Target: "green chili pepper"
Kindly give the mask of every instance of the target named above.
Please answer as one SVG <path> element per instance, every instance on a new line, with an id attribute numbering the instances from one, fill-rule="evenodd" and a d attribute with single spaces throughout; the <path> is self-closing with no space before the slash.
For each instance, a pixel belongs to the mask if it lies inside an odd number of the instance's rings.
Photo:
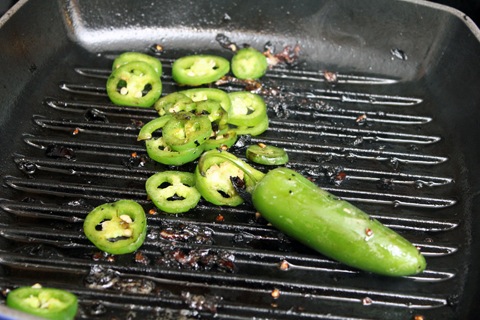
<path id="1" fill-rule="evenodd" d="M 166 144 L 174 151 L 183 151 L 188 149 L 192 149 L 201 145 L 212 135 L 212 128 L 211 123 L 207 116 L 197 116 L 192 113 L 186 112 L 178 112 L 180 113 L 173 114 L 170 120 L 163 127 L 162 135 Z"/>
<path id="2" fill-rule="evenodd" d="M 180 93 L 184 94 L 195 102 L 199 102 L 208 100 L 218 102 L 223 109 L 227 112 L 229 112 L 231 107 L 231 101 L 227 93 L 222 90 L 214 88 L 196 88 L 180 91 Z"/>
<path id="3" fill-rule="evenodd" d="M 172 115 L 168 114 L 161 117 L 156 118 L 143 125 L 137 137 L 137 141 L 152 139 L 153 135 L 154 132 L 161 129 L 165 126 L 168 121 L 172 119 Z"/>
<path id="4" fill-rule="evenodd" d="M 240 79 L 252 80 L 257 79 L 263 76 L 266 72 L 268 68 L 268 63 L 266 57 L 262 53 L 255 49 L 251 47 L 239 49 L 235 54 L 232 59 L 231 64 L 232 71 L 235 76 Z"/>
<path id="5" fill-rule="evenodd" d="M 161 117 L 151 120 L 142 127 L 138 135 L 137 140 L 145 140 L 146 149 L 147 153 L 151 159 L 162 164 L 178 166 L 192 161 L 196 159 L 200 156 L 204 149 L 203 143 L 207 141 L 212 131 L 210 123 L 206 117 L 202 116 L 203 127 L 210 126 L 206 133 L 200 130 L 201 136 L 190 135 L 187 140 L 185 135 L 179 137 L 175 126 L 175 122 L 173 122 L 164 130 L 162 130 L 162 136 L 153 139 L 154 132 L 161 129 L 164 129 L 171 120 L 176 120 L 176 116 L 180 117 L 181 113 L 177 114 L 167 114 Z M 166 138 L 163 131 L 166 131 L 167 140 L 171 142 L 178 142 L 177 150 L 173 150 L 172 145 L 166 142 Z M 185 133 L 185 126 L 178 125 L 179 130 Z M 187 131 L 191 131 L 194 127 L 187 125 Z"/>
<path id="6" fill-rule="evenodd" d="M 200 101 L 196 103 L 196 107 L 192 110 L 195 114 L 199 115 L 203 114 L 208 116 L 209 120 L 212 122 L 216 122 L 218 126 L 225 127 L 227 124 L 228 114 L 221 106 L 219 102 L 210 100 L 203 100 L 205 101 Z"/>
<path id="7" fill-rule="evenodd" d="M 203 154 L 198 164 L 196 177 L 208 175 L 209 166 L 204 165 L 213 162 L 227 161 L 242 171 L 250 183 L 246 190 L 251 193 L 253 205 L 267 221 L 284 233 L 304 244 L 331 258 L 358 269 L 383 275 L 392 276 L 404 276 L 416 274 L 423 271 L 426 266 L 425 259 L 416 247 L 407 240 L 375 219 L 370 218 L 366 213 L 349 203 L 323 190 L 309 180 L 293 170 L 283 167 L 274 169 L 265 174 L 253 168 L 230 153 L 213 150 Z M 225 184 L 230 180 L 228 172 L 222 176 Z M 199 189 L 202 196 L 204 191 Z M 219 176 L 216 180 L 223 179 Z M 238 172 L 233 173 L 238 176 Z"/>
<path id="8" fill-rule="evenodd" d="M 36 316 L 47 319 L 56 320 L 70 320 L 74 319 L 78 308 L 78 299 L 74 294 L 60 289 L 36 287 L 20 287 L 9 292 L 6 299 L 6 305 L 11 308 Z"/>
<path id="9" fill-rule="evenodd" d="M 120 200 L 116 202 L 103 204 L 97 207 L 87 215 L 83 226 L 85 235 L 95 246 L 101 250 L 111 254 L 123 254 L 130 253 L 136 250 L 143 244 L 146 235 L 147 225 L 145 213 L 141 205 L 131 200 Z"/>
<path id="10" fill-rule="evenodd" d="M 220 148 L 228 148 L 234 145 L 237 140 L 237 133 L 233 130 L 228 130 L 228 131 L 220 133 L 218 133 L 214 136 L 210 137 L 204 144 L 204 150 L 210 150 Z"/>
<path id="11" fill-rule="evenodd" d="M 262 97 L 256 94 L 250 92 L 244 91 L 237 92 L 232 92 L 228 94 L 231 102 L 231 108 L 228 114 L 228 123 L 238 126 L 247 126 L 252 127 L 257 125 L 266 117 L 267 113 L 266 105 Z"/>
<path id="12" fill-rule="evenodd" d="M 179 166 L 188 163 L 197 159 L 201 155 L 204 150 L 204 144 L 193 148 L 180 151 L 173 151 L 168 144 L 166 144 L 163 137 L 159 137 L 159 138 L 147 140 L 145 142 L 147 153 L 150 158 L 155 161 L 166 165 Z"/>
<path id="13" fill-rule="evenodd" d="M 172 74 L 174 81 L 182 85 L 197 86 L 214 82 L 230 71 L 230 65 L 229 61 L 222 57 L 211 55 L 192 55 L 180 58 L 175 61 L 172 66 Z"/>
<path id="14" fill-rule="evenodd" d="M 116 70 L 121 66 L 128 63 L 136 61 L 140 61 L 148 63 L 155 71 L 159 79 L 162 75 L 162 64 L 159 59 L 143 53 L 137 52 L 124 52 L 115 59 L 112 65 L 112 71 Z"/>
<path id="15" fill-rule="evenodd" d="M 165 96 L 161 98 L 155 102 L 154 107 L 156 109 L 160 116 L 171 113 L 176 113 L 182 111 L 186 111 L 188 112 L 194 110 L 197 104 L 191 99 L 185 95 L 179 92 L 175 92 Z"/>
<path id="16" fill-rule="evenodd" d="M 251 185 L 249 176 L 246 177 L 244 171 L 239 168 L 233 163 L 221 157 L 202 156 L 200 159 L 201 164 L 197 165 L 194 173 L 195 175 L 195 186 L 205 200 L 217 205 L 237 206 L 245 201 L 238 195 L 230 180 L 232 178 L 236 178 L 245 179 L 247 185 Z M 207 155 L 214 150 L 203 153 Z"/>
<path id="17" fill-rule="evenodd" d="M 287 163 L 289 158 L 287 152 L 283 149 L 274 146 L 262 144 L 257 144 L 251 145 L 246 149 L 246 158 L 251 161 L 259 164 L 266 165 L 283 165 Z"/>
<path id="18" fill-rule="evenodd" d="M 237 133 L 239 135 L 248 135 L 257 136 L 261 134 L 267 130 L 269 126 L 269 119 L 267 115 L 265 115 L 258 124 L 257 124 L 253 126 L 239 126 L 234 129 Z"/>
<path id="19" fill-rule="evenodd" d="M 106 88 L 108 96 L 113 103 L 122 106 L 151 107 L 157 100 L 160 96 L 162 91 L 162 84 L 156 72 L 148 63 L 141 61 L 134 61 L 123 65 L 114 70 L 107 80 Z"/>
<path id="20" fill-rule="evenodd" d="M 148 178 L 146 182 L 146 192 L 156 207 L 167 213 L 183 213 L 195 207 L 201 198 L 200 194 L 195 187 L 195 181 L 194 174 L 188 172 L 172 171 L 163 171 L 155 174 Z"/>

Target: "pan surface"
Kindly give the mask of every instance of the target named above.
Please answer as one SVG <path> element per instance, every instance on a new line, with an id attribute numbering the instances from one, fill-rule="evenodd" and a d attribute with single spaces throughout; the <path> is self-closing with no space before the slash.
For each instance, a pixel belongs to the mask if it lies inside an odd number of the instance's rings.
<path id="1" fill-rule="evenodd" d="M 39 283 L 72 291 L 80 298 L 79 318 L 155 319 L 198 318 L 245 319 L 469 319 L 479 312 L 480 227 L 479 204 L 480 179 L 478 137 L 480 133 L 480 32 L 469 18 L 454 9 L 421 1 L 196 1 L 24 1 L 0 19 L 0 131 L 2 154 L 0 158 L 0 285 L 4 294 L 11 288 Z M 350 201 L 409 239 L 425 254 L 429 268 L 416 277 L 390 278 L 360 272 L 328 259 L 286 237 L 257 217 L 252 207 L 220 208 L 204 202 L 186 215 L 149 214 L 148 239 L 137 254 L 118 256 L 103 255 L 85 237 L 82 230 L 83 217 L 98 204 L 123 198 L 135 199 L 148 210 L 153 206 L 145 197 L 144 182 L 153 172 L 169 169 L 145 159 L 145 147 L 135 139 L 141 124 L 155 117 L 155 111 L 113 106 L 105 95 L 105 83 L 114 57 L 123 51 L 141 51 L 159 58 L 164 66 L 164 94 L 180 89 L 171 81 L 171 61 L 188 53 L 211 53 L 230 58 L 232 53 L 221 45 L 219 34 L 239 45 L 248 44 L 262 51 L 267 46 L 277 52 L 298 46 L 301 52 L 294 64 L 275 67 L 263 79 L 271 123 L 268 131 L 246 143 L 268 142 L 286 149 L 290 156 L 289 166 L 315 181 L 318 185 Z M 239 90 L 237 85 L 225 85 L 223 90 Z"/>

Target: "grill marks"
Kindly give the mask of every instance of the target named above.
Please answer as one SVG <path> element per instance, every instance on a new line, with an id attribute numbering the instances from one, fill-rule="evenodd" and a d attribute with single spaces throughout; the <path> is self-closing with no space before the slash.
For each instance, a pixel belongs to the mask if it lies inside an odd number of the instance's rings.
<path id="1" fill-rule="evenodd" d="M 31 155 L 14 155 L 13 160 L 26 176 L 4 176 L 4 184 L 21 194 L 48 199 L 47 203 L 0 200 L 0 210 L 20 219 L 46 222 L 47 226 L 32 227 L 6 223 L 0 226 L 0 236 L 24 248 L 39 246 L 51 249 L 62 258 L 51 261 L 40 254 L 0 252 L 0 264 L 19 276 L 6 279 L 7 283 L 22 282 L 24 264 L 45 274 L 61 272 L 81 282 L 94 267 L 110 268 L 114 274 L 125 281 L 135 279 L 150 283 L 152 290 L 139 295 L 126 292 L 119 298 L 117 287 L 90 290 L 79 288 L 71 290 L 88 298 L 82 299 L 84 306 L 93 306 L 98 299 L 109 312 L 125 312 L 126 303 L 139 312 L 166 312 L 185 309 L 209 316 L 213 310 L 203 310 L 191 299 L 207 291 L 215 293 L 215 310 L 220 318 L 276 317 L 284 319 L 320 318 L 361 319 L 366 305 L 372 304 L 379 310 L 406 315 L 409 309 L 429 309 L 447 306 L 447 295 L 429 293 L 423 286 L 454 279 L 455 272 L 433 266 L 420 275 L 396 280 L 406 285 L 383 287 L 384 282 L 372 280 L 372 287 L 364 287 L 357 280 L 361 273 L 314 253 L 290 241 L 255 216 L 251 209 L 244 206 L 225 209 L 202 203 L 190 214 L 178 216 L 152 215 L 148 217 L 150 234 L 141 250 L 144 264 L 123 260 L 113 264 L 105 260 L 93 261 L 88 255 L 96 250 L 86 239 L 80 229 L 85 216 L 96 204 L 126 198 L 137 200 L 147 208 L 153 206 L 147 199 L 143 184 L 159 167 L 149 162 L 136 165 L 122 164 L 134 153 L 145 153 L 143 144 L 135 142 L 140 125 L 157 116 L 155 110 L 118 107 L 109 103 L 102 82 L 108 77 L 110 70 L 78 67 L 75 72 L 100 84 L 61 82 L 60 89 L 76 97 L 72 101 L 49 97 L 43 101 L 48 111 L 59 116 L 33 115 L 33 121 L 41 129 L 38 135 L 25 134 L 22 139 L 33 150 Z M 427 257 L 446 257 L 455 253 L 459 247 L 447 240 L 430 243 L 424 234 L 443 234 L 458 227 L 460 221 L 433 212 L 456 205 L 455 199 L 444 196 L 454 182 L 453 178 L 436 174 L 434 169 L 449 159 L 430 151 L 442 138 L 423 129 L 419 135 L 412 128 L 416 126 L 427 128 L 433 118 L 416 115 L 414 109 L 423 102 L 421 98 L 395 95 L 357 92 L 351 89 L 359 85 L 372 91 L 398 84 L 396 79 L 335 73 L 335 91 L 330 82 L 331 75 L 321 71 L 275 70 L 267 73 L 267 82 L 282 84 L 277 96 L 267 96 L 269 104 L 286 106 L 285 110 L 270 109 L 270 128 L 262 138 L 252 138 L 251 143 L 266 142 L 287 149 L 292 159 L 289 166 L 316 180 L 318 184 L 340 197 L 392 213 L 370 215 L 412 240 Z M 229 274 L 214 270 L 201 271 L 154 266 L 153 262 L 159 251 L 174 250 L 212 250 L 233 254 L 236 271 Z M 155 237 L 164 225 L 173 223 L 190 224 L 211 230 L 211 243 L 173 242 Z M 73 151 L 75 158 L 61 159 L 41 155 L 51 146 L 60 146 Z M 336 187 L 319 166 L 339 165 L 344 178 Z M 52 233 L 48 224 L 52 221 L 65 226 Z M 288 262 L 288 272 L 279 268 L 283 260 Z M 173 83 L 164 75 L 167 90 Z M 271 290 L 279 290 L 280 296 L 273 298 Z M 347 312 L 337 307 L 348 302 Z M 225 218 L 220 224 L 215 218 L 220 215 Z M 164 66 L 168 69 L 170 60 L 164 59 Z M 82 97 L 88 99 L 94 98 L 96 102 L 82 101 Z M 225 90 L 240 90 L 233 85 Z M 402 207 L 400 214 L 392 207 Z M 389 187 L 378 189 L 380 183 Z"/>

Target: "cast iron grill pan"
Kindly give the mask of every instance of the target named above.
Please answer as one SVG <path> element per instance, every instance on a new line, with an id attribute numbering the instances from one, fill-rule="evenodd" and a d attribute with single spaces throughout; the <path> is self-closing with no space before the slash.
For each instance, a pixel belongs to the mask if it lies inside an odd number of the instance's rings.
<path id="1" fill-rule="evenodd" d="M 428 258 L 430 268 L 420 275 L 398 279 L 379 278 L 361 273 L 325 258 L 295 243 L 256 217 L 254 209 L 246 205 L 231 209 L 216 207 L 203 202 L 190 213 L 176 216 L 158 213 L 149 217 L 148 239 L 137 254 L 114 257 L 103 255 L 84 237 L 81 226 L 84 217 L 93 207 L 105 202 L 128 198 L 140 202 L 147 210 L 153 208 L 144 191 L 143 182 L 153 173 L 167 168 L 148 160 L 142 143 L 135 141 L 140 125 L 156 117 L 155 111 L 115 106 L 109 103 L 103 86 L 110 69 L 68 66 L 77 74 L 59 82 L 58 93 L 67 92 L 68 99 L 47 96 L 32 119 L 37 128 L 21 137 L 29 147 L 24 153 L 11 156 L 20 171 L 4 177 L 4 183 L 15 191 L 15 198 L 1 201 L 1 208 L 15 219 L 1 225 L 0 233 L 13 249 L 2 251 L 2 264 L 8 271 L 8 278 L 3 280 L 12 285 L 29 284 L 40 276 L 43 282 L 50 282 L 79 294 L 84 315 L 136 314 L 155 315 L 182 314 L 226 318 L 258 317 L 293 318 L 368 318 L 372 311 L 412 314 L 447 308 L 450 292 L 432 292 L 428 289 L 443 282 L 456 282 L 456 269 L 436 266 L 435 261 L 447 258 L 458 250 L 460 244 L 438 239 L 458 226 L 456 219 L 432 212 L 455 205 L 455 197 L 446 192 L 454 179 L 440 169 L 447 157 L 428 150 L 429 145 L 441 143 L 441 136 L 417 128 L 433 121 L 432 117 L 415 115 L 411 110 L 425 98 L 387 93 L 397 83 L 392 79 L 378 79 L 360 75 L 338 74 L 337 84 L 325 83 L 323 73 L 304 70 L 274 69 L 265 78 L 265 87 L 280 90 L 280 94 L 264 95 L 269 104 L 270 128 L 264 135 L 247 139 L 246 143 L 264 142 L 285 148 L 291 156 L 290 166 L 310 177 L 327 190 L 369 209 L 372 215 L 413 241 Z M 169 75 L 171 59 L 163 58 L 165 94 L 176 90 Z M 92 57 L 110 66 L 113 56 Z M 402 113 L 391 113 L 389 104 L 402 106 Z M 384 86 L 387 94 L 373 94 L 376 86 Z M 224 90 L 241 90 L 240 86 L 224 86 Z M 368 91 L 354 91 L 358 85 L 366 86 Z M 193 170 L 188 165 L 180 170 Z M 232 149 L 241 154 L 241 147 Z M 273 298 L 277 289 L 281 295 Z"/>
<path id="2" fill-rule="evenodd" d="M 462 165 L 452 154 L 448 139 L 433 111 L 433 95 L 419 82 L 403 82 L 393 76 L 378 76 L 351 70 L 316 70 L 301 62 L 294 66 L 281 66 L 268 72 L 265 78 L 263 95 L 269 107 L 270 127 L 262 136 L 242 139 L 245 144 L 262 142 L 286 148 L 290 156 L 289 166 L 315 181 L 320 186 L 360 207 L 413 242 L 427 258 L 428 269 L 420 275 L 400 278 L 389 278 L 363 273 L 333 261 L 293 241 L 270 226 L 247 204 L 234 208 L 216 207 L 203 201 L 191 212 L 182 215 L 148 214 L 148 237 L 137 254 L 114 256 L 102 254 L 85 237 L 82 230 L 83 219 L 96 205 L 120 199 L 135 199 L 148 210 L 155 208 L 145 195 L 144 181 L 158 170 L 172 169 L 149 160 L 142 142 L 135 141 L 140 126 L 156 116 L 155 110 L 113 106 L 106 95 L 105 84 L 113 58 L 122 51 L 92 53 L 74 45 L 47 70 L 39 70 L 44 80 L 31 88 L 31 97 L 24 98 L 32 104 L 33 114 L 18 115 L 32 124 L 11 140 L 20 146 L 9 156 L 12 169 L 3 176 L 4 191 L 0 200 L 1 280 L 3 289 L 36 283 L 70 290 L 80 297 L 79 318 L 175 319 L 179 318 L 260 319 L 410 319 L 418 315 L 428 319 L 455 318 L 468 269 L 463 267 L 468 239 L 463 219 L 464 204 L 459 201 L 458 170 Z M 190 51 L 171 49 L 158 56 L 164 67 L 164 95 L 179 89 L 170 78 L 172 60 Z M 228 52 L 217 46 L 208 52 L 227 56 Z M 242 90 L 239 85 L 222 85 L 228 91 Z M 244 149 L 238 144 L 231 150 L 242 157 Z M 391 51 L 392 59 L 406 59 L 397 51 Z M 174 169 L 193 171 L 193 164 Z M 328 80 L 332 71 L 338 79 L 333 82 Z M 146 47 L 145 52 L 156 55 Z M 263 172 L 269 168 L 258 166 Z"/>

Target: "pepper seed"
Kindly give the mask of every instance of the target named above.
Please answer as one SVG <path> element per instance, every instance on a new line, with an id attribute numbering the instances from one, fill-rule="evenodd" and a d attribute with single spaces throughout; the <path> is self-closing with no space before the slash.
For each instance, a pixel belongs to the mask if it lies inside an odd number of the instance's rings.
<path id="1" fill-rule="evenodd" d="M 123 214 L 125 215 L 120 215 L 119 218 L 123 221 L 129 224 L 133 222 L 133 221 L 129 215 Z"/>

